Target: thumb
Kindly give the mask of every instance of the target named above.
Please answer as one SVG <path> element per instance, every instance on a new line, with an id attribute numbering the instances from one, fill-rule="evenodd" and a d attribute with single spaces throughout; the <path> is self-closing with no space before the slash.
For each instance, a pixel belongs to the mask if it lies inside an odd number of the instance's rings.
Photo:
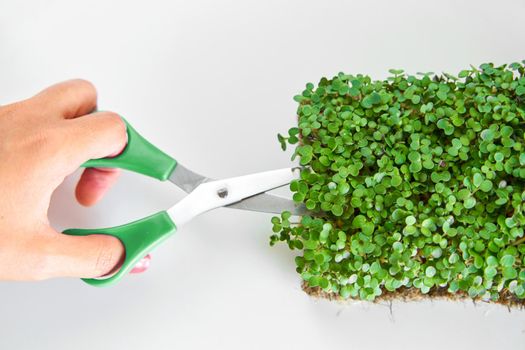
<path id="1" fill-rule="evenodd" d="M 125 249 L 121 242 L 116 238 L 108 235 L 98 234 L 83 236 L 70 236 L 65 234 L 57 233 L 53 236 L 53 241 L 49 250 L 50 256 L 47 266 L 48 277 L 70 277 L 93 278 L 104 276 L 116 272 L 121 265 L 125 256 Z"/>

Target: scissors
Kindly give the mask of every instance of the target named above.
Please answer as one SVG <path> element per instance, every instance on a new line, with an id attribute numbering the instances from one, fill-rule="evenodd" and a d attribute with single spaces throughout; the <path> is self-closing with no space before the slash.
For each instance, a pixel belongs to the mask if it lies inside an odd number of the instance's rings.
<path id="1" fill-rule="evenodd" d="M 287 168 L 219 180 L 214 180 L 193 172 L 153 145 L 132 128 L 126 120 L 128 140 L 125 148 L 118 156 L 110 158 L 92 159 L 83 164 L 82 167 L 120 168 L 155 178 L 161 181 L 170 181 L 189 194 L 170 208 L 139 220 L 116 227 L 92 229 L 67 229 L 63 234 L 82 236 L 93 234 L 104 234 L 119 238 L 125 249 L 125 258 L 118 272 L 108 278 L 86 278 L 82 281 L 94 286 L 109 286 L 118 282 L 148 253 L 173 234 L 183 225 L 198 215 L 216 208 L 223 207 L 270 213 L 280 213 L 287 210 L 296 215 L 301 215 L 306 211 L 303 205 L 296 204 L 292 200 L 269 194 L 265 192 L 288 184 L 298 177 L 299 168 Z"/>

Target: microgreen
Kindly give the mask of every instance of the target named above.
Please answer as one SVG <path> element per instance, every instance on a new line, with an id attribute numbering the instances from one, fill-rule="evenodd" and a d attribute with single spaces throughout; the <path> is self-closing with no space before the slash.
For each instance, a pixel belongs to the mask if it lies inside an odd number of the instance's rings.
<path id="1" fill-rule="evenodd" d="M 298 102 L 298 125 L 277 138 L 284 150 L 287 144 L 295 145 L 293 160 L 297 157 L 303 168 L 300 178 L 289 185 L 295 201 L 306 205 L 311 213 L 292 223 L 289 211 L 272 219 L 273 232 L 271 243 L 284 242 L 301 253 L 296 259 L 297 270 L 307 285 L 346 298 L 373 300 L 385 292 L 393 292 L 401 288 L 415 288 L 426 294 L 434 288 L 447 288 L 450 293 L 462 293 L 473 298 L 496 300 L 509 293 L 519 299 L 525 298 L 525 240 L 524 236 L 525 164 L 525 62 L 500 66 L 486 64 L 461 71 L 455 76 L 449 74 L 419 73 L 415 76 L 406 74 L 403 70 L 392 69 L 387 80 L 375 81 L 364 75 L 339 74 L 332 79 L 322 78 L 317 86 L 308 82 L 305 90 L 293 99 Z"/>

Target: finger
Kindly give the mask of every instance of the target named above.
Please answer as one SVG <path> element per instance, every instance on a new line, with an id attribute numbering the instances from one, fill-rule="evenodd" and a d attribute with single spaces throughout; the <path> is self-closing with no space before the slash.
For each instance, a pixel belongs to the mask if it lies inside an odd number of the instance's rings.
<path id="1" fill-rule="evenodd" d="M 40 111 L 39 115 L 43 115 L 53 119 L 73 118 L 87 114 L 96 109 L 97 103 L 97 92 L 93 84 L 85 80 L 80 79 L 76 79 L 59 83 L 48 87 L 27 101 L 38 106 L 33 106 Z"/>
<path id="2" fill-rule="evenodd" d="M 133 274 L 140 273 L 141 273 L 147 270 L 149 267 L 151 259 L 151 255 L 149 254 L 148 254 L 137 263 L 134 268 L 129 272 Z"/>
<path id="3" fill-rule="evenodd" d="M 70 236 L 65 234 L 55 233 L 49 241 L 47 245 L 47 249 L 46 277 L 70 277 L 93 278 L 104 276 L 116 272 L 121 265 L 125 255 L 125 251 L 123 245 L 117 238 L 107 235 Z"/>
<path id="4" fill-rule="evenodd" d="M 75 193 L 77 200 L 81 205 L 88 206 L 94 205 L 98 202 L 117 180 L 120 174 L 120 169 L 112 169 L 86 168 L 83 172 L 77 184 Z"/>
<path id="5" fill-rule="evenodd" d="M 112 112 L 99 112 L 66 121 L 67 126 L 61 151 L 69 165 L 73 167 L 72 171 L 89 159 L 95 159 L 118 154 L 124 149 L 127 142 L 127 138 L 126 125 L 118 115 Z"/>

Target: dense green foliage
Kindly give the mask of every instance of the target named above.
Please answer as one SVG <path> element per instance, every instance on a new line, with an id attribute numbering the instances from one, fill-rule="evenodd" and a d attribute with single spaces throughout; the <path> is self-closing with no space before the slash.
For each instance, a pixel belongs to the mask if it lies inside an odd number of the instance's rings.
<path id="1" fill-rule="evenodd" d="M 288 212 L 272 219 L 274 233 L 271 244 L 282 241 L 302 253 L 296 257 L 297 270 L 307 284 L 341 296 L 372 300 L 386 291 L 392 292 L 402 287 L 417 288 L 424 294 L 436 287 L 448 288 L 451 293 L 463 292 L 474 298 L 497 300 L 503 295 L 525 299 L 525 240 L 524 236 L 525 164 L 525 61 L 497 67 L 488 63 L 459 72 L 458 77 L 447 74 L 419 73 L 415 76 L 407 75 L 401 70 L 390 70 L 391 76 L 381 81 L 372 81 L 369 76 L 340 74 L 332 79 L 322 78 L 317 87 L 309 82 L 302 94 L 294 97 L 298 104 L 298 127 L 291 128 L 286 136 L 278 135 L 284 149 L 288 143 L 296 145 L 294 157 L 299 156 L 303 169 L 300 179 L 290 184 L 296 202 L 304 203 L 312 213 L 293 223 Z"/>

